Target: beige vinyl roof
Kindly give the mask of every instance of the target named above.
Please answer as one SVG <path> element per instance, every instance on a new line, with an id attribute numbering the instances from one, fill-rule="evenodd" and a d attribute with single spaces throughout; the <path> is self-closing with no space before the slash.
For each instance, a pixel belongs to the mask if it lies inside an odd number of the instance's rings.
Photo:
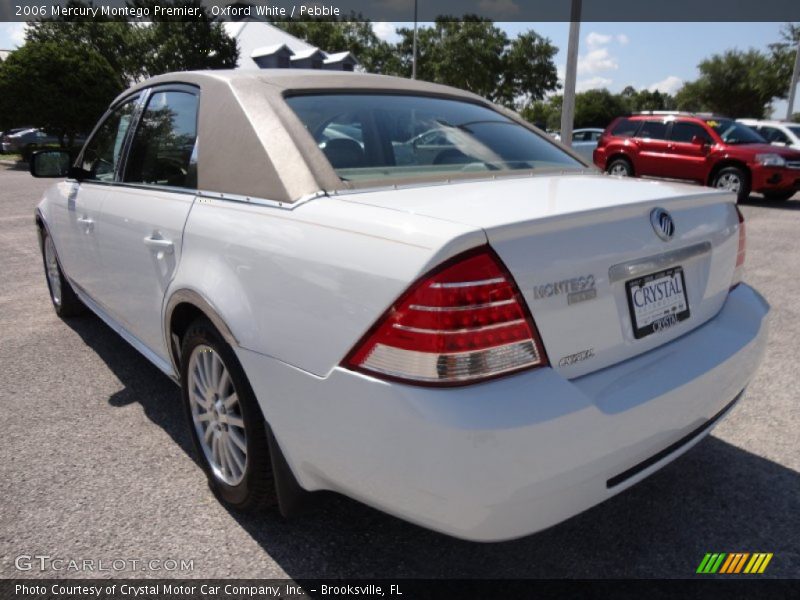
<path id="1" fill-rule="evenodd" d="M 284 100 L 284 96 L 292 92 L 358 91 L 415 93 L 462 98 L 491 107 L 529 128 L 534 129 L 513 112 L 494 105 L 474 94 L 449 87 L 420 81 L 379 75 L 333 71 L 289 69 L 265 69 L 260 71 L 229 70 L 185 72 L 165 74 L 144 81 L 119 96 L 115 103 L 137 90 L 161 84 L 178 83 L 198 86 L 201 91 L 198 124 L 198 188 L 204 191 L 231 194 L 290 203 L 319 192 L 347 189 L 358 186 L 339 178 L 307 130 Z"/>

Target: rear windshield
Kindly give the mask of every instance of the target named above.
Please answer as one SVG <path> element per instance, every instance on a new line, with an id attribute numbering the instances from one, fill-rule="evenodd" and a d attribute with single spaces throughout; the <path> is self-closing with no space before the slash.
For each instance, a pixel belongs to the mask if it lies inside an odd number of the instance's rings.
<path id="1" fill-rule="evenodd" d="M 764 138 L 748 126 L 741 124 L 729 119 L 710 119 L 705 122 L 709 126 L 720 136 L 725 143 L 732 144 L 740 144 L 767 143 Z"/>
<path id="2" fill-rule="evenodd" d="M 793 133 L 796 137 L 800 138 L 800 126 L 787 126 L 787 129 Z"/>
<path id="3" fill-rule="evenodd" d="M 357 94 L 292 95 L 286 101 L 313 137 L 341 179 L 346 180 L 372 180 L 406 178 L 465 172 L 489 172 L 540 169 L 584 169 L 583 165 L 542 137 L 489 108 L 457 100 L 403 95 Z"/>

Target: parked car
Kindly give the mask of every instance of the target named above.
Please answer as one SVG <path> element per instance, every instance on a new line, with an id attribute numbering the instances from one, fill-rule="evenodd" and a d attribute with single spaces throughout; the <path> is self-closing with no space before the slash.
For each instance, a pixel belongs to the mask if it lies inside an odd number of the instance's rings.
<path id="1" fill-rule="evenodd" d="M 47 145 L 59 143 L 59 138 L 43 131 L 40 129 L 33 128 L 21 130 L 8 135 L 4 135 L 2 139 L 2 147 L 4 152 L 9 153 L 29 153 L 36 148 Z"/>
<path id="2" fill-rule="evenodd" d="M 54 310 L 64 319 L 89 308 L 181 387 L 186 418 L 199 459 L 216 495 L 235 511 L 276 504 L 284 515 L 292 513 L 307 491 L 332 490 L 431 529 L 466 539 L 488 541 L 519 537 L 560 522 L 639 482 L 692 447 L 735 405 L 764 355 L 768 304 L 742 280 L 746 231 L 733 194 L 670 183 L 611 178 L 588 169 L 545 134 L 482 98 L 453 88 L 400 78 L 320 71 L 268 70 L 173 73 L 142 82 L 115 99 L 72 166 L 65 152 L 50 150 L 34 154 L 32 175 L 63 178 L 46 192 L 35 213 L 48 286 Z M 446 160 L 427 152 L 397 166 L 392 148 L 436 127 L 452 134 Z M 329 137 L 342 124 L 358 128 L 363 147 L 352 137 Z"/>
<path id="3" fill-rule="evenodd" d="M 18 128 L 13 128 L 0 132 L 0 152 L 4 152 L 2 144 L 5 140 L 4 138 L 11 135 L 34 128 L 30 127 L 20 127 Z"/>
<path id="4" fill-rule="evenodd" d="M 770 120 L 742 119 L 737 119 L 737 122 L 746 125 L 754 130 L 768 142 L 773 145 L 787 147 L 800 150 L 800 124 L 790 122 Z"/>
<path id="5" fill-rule="evenodd" d="M 600 128 L 582 128 L 573 131 L 572 142 L 571 146 L 574 151 L 591 163 L 593 160 L 593 152 L 597 145 L 598 141 L 604 130 Z"/>
<path id="6" fill-rule="evenodd" d="M 752 191 L 761 193 L 769 200 L 787 200 L 800 188 L 800 151 L 771 146 L 757 133 L 748 127 L 731 119 L 711 116 L 697 116 L 686 113 L 644 113 L 620 118 L 612 122 L 601 137 L 593 156 L 595 165 L 615 175 L 626 176 L 654 176 L 692 181 L 737 193 L 738 200 L 745 200 Z"/>
<path id="7" fill-rule="evenodd" d="M 61 142 L 59 137 L 55 135 L 47 133 L 40 129 L 32 128 L 28 128 L 11 133 L 2 135 L 2 148 L 4 153 L 16 153 L 21 154 L 24 160 L 29 160 L 30 156 L 33 151 L 44 147 L 51 146 L 60 145 Z M 73 146 L 81 146 L 85 140 L 85 136 L 79 135 L 73 139 Z"/>

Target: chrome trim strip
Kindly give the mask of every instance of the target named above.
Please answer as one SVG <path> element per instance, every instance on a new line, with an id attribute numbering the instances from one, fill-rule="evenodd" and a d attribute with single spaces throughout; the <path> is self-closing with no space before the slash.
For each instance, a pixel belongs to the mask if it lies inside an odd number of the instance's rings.
<path id="1" fill-rule="evenodd" d="M 477 305 L 453 306 L 447 306 L 443 307 L 419 305 L 414 304 L 409 305 L 409 309 L 418 311 L 431 312 L 455 312 L 471 310 L 477 310 L 509 305 L 515 303 L 516 298 Z"/>
<path id="2" fill-rule="evenodd" d="M 227 201 L 246 204 L 279 208 L 286 210 L 291 210 L 311 200 L 322 197 L 327 196 L 327 193 L 320 191 L 306 195 L 292 202 L 286 202 L 251 196 L 247 196 L 203 190 L 197 190 L 196 193 L 199 198 L 206 198 L 216 200 Z"/>
<path id="3" fill-rule="evenodd" d="M 507 281 L 504 277 L 498 277 L 489 279 L 472 281 L 462 282 L 440 283 L 435 283 L 431 284 L 430 288 L 445 289 L 455 288 L 474 287 L 499 283 L 503 283 Z"/>
<path id="4" fill-rule="evenodd" d="M 609 278 L 610 284 L 650 273 L 673 266 L 677 263 L 692 259 L 701 256 L 710 252 L 712 248 L 712 243 L 707 241 L 663 253 L 614 265 L 609 268 Z"/>
<path id="5" fill-rule="evenodd" d="M 464 334 L 473 333 L 492 330 L 519 324 L 525 323 L 524 318 L 515 320 L 477 327 L 471 328 L 465 328 L 454 330 L 439 330 L 418 328 L 401 325 L 397 323 L 393 325 L 394 328 L 409 332 L 432 335 L 441 335 Z"/>

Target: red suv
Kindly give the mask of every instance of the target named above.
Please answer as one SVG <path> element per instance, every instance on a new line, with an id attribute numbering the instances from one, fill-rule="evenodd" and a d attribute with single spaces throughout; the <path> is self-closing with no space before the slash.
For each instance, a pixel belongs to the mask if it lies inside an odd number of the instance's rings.
<path id="1" fill-rule="evenodd" d="M 800 151 L 772 146 L 753 130 L 728 118 L 675 113 L 647 113 L 616 118 L 603 133 L 593 154 L 594 164 L 612 174 L 623 176 L 650 176 L 688 180 L 731 191 L 737 194 L 739 200 L 746 199 L 751 191 L 760 192 L 769 200 L 787 200 L 800 188 Z"/>

